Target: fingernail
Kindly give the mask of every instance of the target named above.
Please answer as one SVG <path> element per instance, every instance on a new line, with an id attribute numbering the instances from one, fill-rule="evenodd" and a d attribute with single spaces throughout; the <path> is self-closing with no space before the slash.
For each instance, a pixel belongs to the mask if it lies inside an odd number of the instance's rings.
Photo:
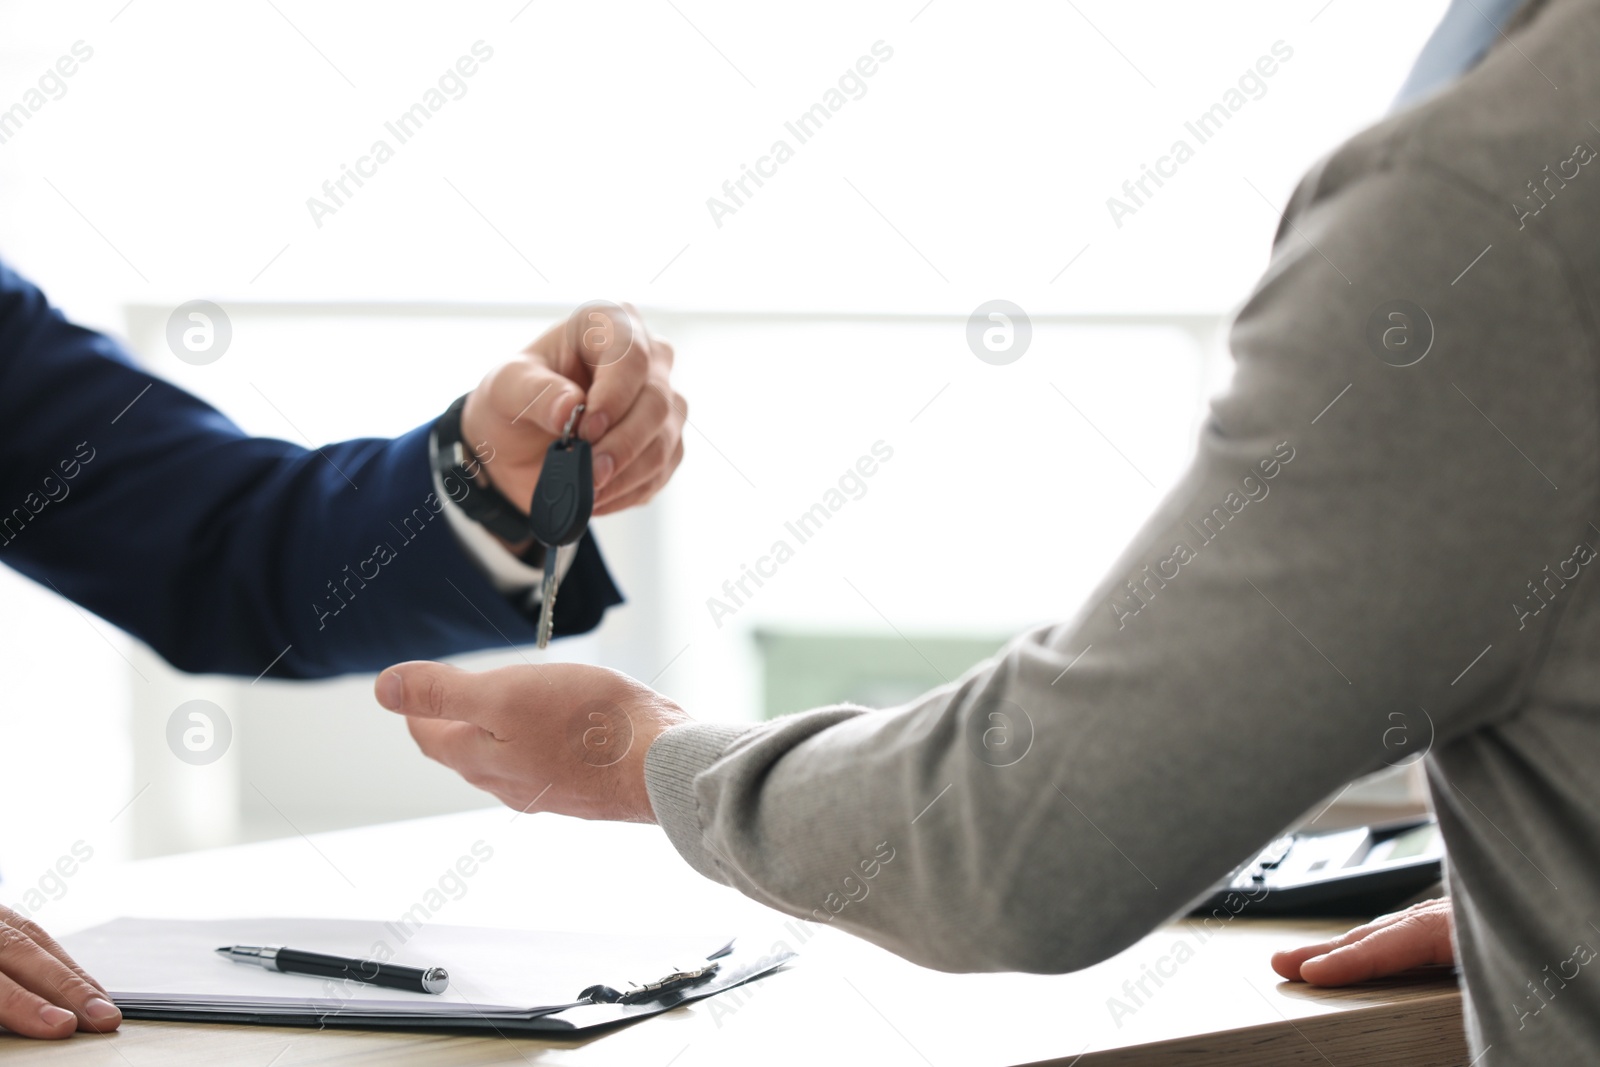
<path id="1" fill-rule="evenodd" d="M 595 485 L 597 489 L 604 486 L 610 479 L 614 473 L 615 461 L 609 454 L 602 454 L 594 460 L 593 469 Z"/>
<path id="2" fill-rule="evenodd" d="M 41 1019 L 48 1027 L 58 1027 L 67 1021 L 76 1019 L 73 1013 L 53 1004 L 46 1004 L 40 1008 L 39 1015 Z"/>
<path id="3" fill-rule="evenodd" d="M 603 412 L 599 412 L 592 415 L 586 413 L 581 426 L 581 436 L 592 443 L 602 438 L 609 427 L 609 416 Z"/>
<path id="4" fill-rule="evenodd" d="M 391 671 L 380 675 L 375 685 L 375 694 L 380 705 L 389 710 L 398 710 L 403 702 L 403 683 L 398 673 Z"/>
<path id="5" fill-rule="evenodd" d="M 108 1022 L 121 1017 L 121 1013 L 117 1007 L 109 1001 L 99 997 L 91 997 L 84 1005 L 84 1013 L 93 1021 L 99 1023 Z"/>

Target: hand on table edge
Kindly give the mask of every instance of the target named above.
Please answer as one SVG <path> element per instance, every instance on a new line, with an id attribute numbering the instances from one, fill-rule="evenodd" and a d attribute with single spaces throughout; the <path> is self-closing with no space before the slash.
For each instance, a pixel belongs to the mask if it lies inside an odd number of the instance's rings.
<path id="1" fill-rule="evenodd" d="M 123 1018 L 105 989 L 82 969 L 60 945 L 36 923 L 10 908 L 0 906 L 0 1025 L 19 1036 L 60 1040 L 78 1031 L 111 1032 L 119 1026 Z"/>
<path id="2" fill-rule="evenodd" d="M 1420 967 L 1454 963 L 1451 902 L 1447 897 L 1421 902 L 1401 911 L 1379 917 L 1325 942 L 1274 953 L 1270 964 L 1281 977 L 1323 987 L 1342 986 L 1398 974 Z"/>

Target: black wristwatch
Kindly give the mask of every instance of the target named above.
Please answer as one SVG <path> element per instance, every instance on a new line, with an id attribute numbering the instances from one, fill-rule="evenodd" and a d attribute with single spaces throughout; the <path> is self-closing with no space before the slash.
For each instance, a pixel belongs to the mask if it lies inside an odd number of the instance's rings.
<path id="1" fill-rule="evenodd" d="M 481 470 L 481 463 L 471 456 L 462 438 L 461 416 L 469 394 L 458 398 L 434 424 L 436 470 L 444 484 L 449 498 L 469 517 L 506 542 L 516 544 L 531 540 L 532 534 L 527 516 L 486 480 L 480 483 L 465 465 L 470 461 Z M 535 541 L 522 558 L 535 566 L 543 563 L 543 547 Z"/>

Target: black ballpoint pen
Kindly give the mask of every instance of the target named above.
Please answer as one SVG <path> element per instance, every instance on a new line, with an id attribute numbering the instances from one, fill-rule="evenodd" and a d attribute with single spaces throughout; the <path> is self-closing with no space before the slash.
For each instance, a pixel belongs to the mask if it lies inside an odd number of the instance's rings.
<path id="1" fill-rule="evenodd" d="M 251 964 L 270 970 L 367 984 L 422 993 L 439 994 L 448 989 L 448 972 L 441 967 L 415 968 L 369 960 L 321 954 L 277 946 L 236 946 L 217 947 L 217 953 L 238 963 Z"/>

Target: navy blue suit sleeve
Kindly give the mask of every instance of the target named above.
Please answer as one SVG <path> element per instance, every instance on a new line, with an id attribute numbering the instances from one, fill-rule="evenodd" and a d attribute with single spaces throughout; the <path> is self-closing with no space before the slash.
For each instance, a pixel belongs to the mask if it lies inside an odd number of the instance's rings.
<path id="1" fill-rule="evenodd" d="M 0 264 L 0 560 L 138 637 L 183 671 L 308 678 L 379 669 L 399 661 L 535 641 L 535 617 L 498 593 L 457 542 L 434 492 L 425 426 L 396 439 L 351 440 L 310 450 L 280 440 L 250 437 L 203 401 L 137 368 L 114 341 L 67 322 L 34 286 Z M 559 635 L 591 630 L 620 596 L 587 534 L 562 587 L 554 631 Z"/>

